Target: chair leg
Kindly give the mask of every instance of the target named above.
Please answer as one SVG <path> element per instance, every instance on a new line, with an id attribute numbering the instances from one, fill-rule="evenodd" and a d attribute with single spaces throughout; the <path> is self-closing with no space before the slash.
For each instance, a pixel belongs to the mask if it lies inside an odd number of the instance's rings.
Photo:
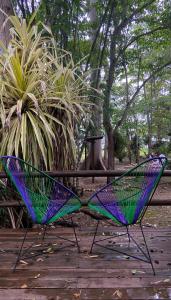
<path id="1" fill-rule="evenodd" d="M 78 241 L 76 232 L 74 224 L 72 217 L 71 216 L 71 221 L 74 233 L 76 244 L 77 245 L 78 253 L 80 253 L 80 247 Z"/>
<path id="2" fill-rule="evenodd" d="M 127 233 L 129 242 L 129 248 L 130 246 L 131 239 L 130 236 L 128 226 L 126 226 Z"/>
<path id="3" fill-rule="evenodd" d="M 95 239 L 97 234 L 99 223 L 101 221 L 98 220 L 95 232 L 92 243 L 90 251 L 90 255 L 92 253 L 94 242 L 95 244 Z"/>
<path id="4" fill-rule="evenodd" d="M 42 240 L 41 244 L 43 244 L 44 241 L 47 228 L 47 227 L 46 223 L 43 227 L 43 231 Z"/>
<path id="5" fill-rule="evenodd" d="M 149 250 L 147 244 L 143 230 L 141 223 L 140 222 L 140 226 L 142 234 L 144 241 L 144 243 L 146 248 L 147 254 L 148 252 L 149 261 L 151 265 L 153 272 L 154 275 L 156 275 L 152 261 Z"/>
<path id="6" fill-rule="evenodd" d="M 24 246 L 24 242 L 25 242 L 28 231 L 29 228 L 27 227 L 25 231 L 24 237 L 19 251 L 15 264 L 13 268 L 13 272 L 15 272 L 16 268 L 21 256 L 23 247 Z"/>

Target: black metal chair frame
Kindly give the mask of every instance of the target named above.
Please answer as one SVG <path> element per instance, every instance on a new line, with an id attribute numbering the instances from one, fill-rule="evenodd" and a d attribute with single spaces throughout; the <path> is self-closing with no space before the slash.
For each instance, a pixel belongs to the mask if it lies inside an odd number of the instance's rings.
<path id="1" fill-rule="evenodd" d="M 27 224 L 21 245 L 13 268 L 13 272 L 15 271 L 18 263 L 21 259 L 22 258 L 31 258 L 40 254 L 41 253 L 42 255 L 42 250 L 37 250 L 39 249 L 33 250 L 37 253 L 33 255 L 26 255 L 33 245 L 33 244 L 27 248 L 28 249 L 23 250 L 25 241 L 26 241 L 27 235 L 29 230 L 28 221 L 28 217 L 27 220 Z M 29 166 L 35 169 L 39 174 L 39 176 L 46 177 L 53 182 L 58 184 L 64 188 L 65 189 L 69 191 L 74 195 L 75 195 L 80 203 L 81 204 L 80 200 L 74 193 L 57 181 L 49 176 L 45 173 L 33 167 L 19 158 L 8 156 L 3 156 L 5 157 L 0 157 L 0 159 L 5 159 L 5 161 L 9 159 L 13 159 L 17 161 L 20 161 Z M 73 228 L 74 238 L 75 236 L 75 241 L 59 236 L 57 236 L 57 238 L 68 242 L 72 245 L 78 246 L 77 247 L 78 253 L 80 252 L 80 248 L 79 246 L 75 228 L 72 217 L 70 212 L 65 215 L 65 216 L 59 218 L 54 222 L 58 222 L 60 219 L 64 219 L 64 217 L 70 218 L 71 222 L 71 227 Z M 45 238 L 47 225 L 50 223 L 46 222 L 42 223 L 36 223 L 35 221 L 35 224 L 39 224 L 40 225 L 44 228 L 41 245 L 42 243 L 43 245 Z M 12 182 L 16 189 L 18 189 L 17 188 L 7 171 L 5 167 L 4 169 L 9 179 L 11 183 Z M 18 201 L 19 203 L 20 209 L 23 210 L 27 207 L 26 206 L 22 206 L 20 201 Z M 69 246 L 67 245 L 68 246 L 60 247 L 61 250 Z M 18 192 L 20 194 L 21 198 L 23 198 L 21 194 Z M 73 213 L 77 211 L 73 211 L 72 213 Z M 26 204 L 24 200 L 23 202 Z M 28 213 L 28 209 L 26 209 L 27 211 Z M 59 250 L 59 249 L 60 248 L 56 249 Z"/>
<path id="2" fill-rule="evenodd" d="M 139 257 L 135 255 L 133 255 L 117 249 L 114 246 L 113 248 L 105 245 L 103 245 L 99 242 L 102 242 L 106 240 L 111 239 L 115 237 L 122 236 L 120 235 L 116 235 L 112 237 L 109 237 L 97 240 L 96 239 L 100 221 L 102 221 L 101 217 L 97 222 L 97 223 L 90 250 L 90 254 L 91 252 L 92 254 L 94 245 L 122 254 L 128 256 L 126 257 L 131 257 L 140 261 L 142 261 L 150 264 L 154 275 L 156 275 L 153 263 L 151 258 L 149 249 L 146 240 L 145 235 L 143 231 L 143 227 L 142 222 L 146 211 L 149 205 L 157 187 L 157 185 L 156 185 L 153 190 L 151 196 L 150 194 L 150 199 L 147 204 L 141 216 L 140 220 L 135 223 L 137 224 L 135 225 L 139 225 L 143 239 L 146 252 L 140 246 L 135 240 L 129 231 L 130 230 L 128 229 L 136 224 L 125 225 L 124 224 L 118 225 L 116 224 L 106 217 L 105 217 L 103 221 L 108 223 L 116 228 L 123 227 L 121 228 L 125 227 L 126 228 L 126 232 L 121 235 L 126 235 L 128 236 L 129 244 L 128 246 L 130 247 L 130 243 L 132 239 L 133 243 L 137 246 L 137 249 L 143 254 L 144 258 Z M 117 179 L 118 180 L 127 174 L 130 170 L 124 174 Z M 103 206 L 103 204 L 98 197 L 98 195 L 96 194 L 97 197 L 101 203 Z M 112 183 L 110 183 L 106 185 L 106 187 L 110 185 Z M 97 193 L 104 188 L 104 187 L 97 192 Z M 162 159 L 160 159 L 160 160 L 162 164 Z M 167 163 L 167 159 L 165 157 L 166 161 Z M 89 202 L 92 199 L 90 198 Z M 137 167 L 133 168 L 134 169 Z"/>
<path id="3" fill-rule="evenodd" d="M 25 233 L 24 233 L 20 248 L 18 254 L 13 268 L 13 272 L 15 272 L 17 265 L 20 261 L 22 259 L 30 259 L 37 256 L 44 254 L 48 255 L 45 249 L 47 248 L 47 247 L 43 249 L 34 249 L 31 253 L 35 252 L 34 254 L 28 255 L 27 254 L 29 250 L 33 249 L 34 242 L 28 248 L 24 249 L 24 244 L 27 238 L 27 235 L 29 231 L 29 226 L 27 225 L 25 229 Z M 71 218 L 67 218 L 71 220 L 71 226 L 73 229 L 73 230 L 75 241 L 59 236 L 56 236 L 57 239 L 65 241 L 70 243 L 70 245 L 78 247 L 77 248 L 78 253 L 80 253 L 80 248 L 76 232 L 75 227 L 72 216 L 69 217 Z M 46 224 L 40 226 L 43 226 L 43 232 L 40 245 L 42 247 L 44 243 L 46 235 L 48 225 Z M 53 247 L 53 252 L 59 251 L 68 247 L 70 246 L 68 245 L 66 245 L 59 248 L 58 246 L 55 250 Z M 50 244 L 48 244 L 48 247 L 50 247 Z"/>
<path id="4" fill-rule="evenodd" d="M 94 246 L 95 245 L 96 245 L 102 248 L 113 251 L 126 256 L 129 257 L 131 257 L 140 261 L 147 262 L 145 263 L 150 263 L 152 268 L 153 273 L 155 276 L 155 271 L 150 254 L 143 230 L 143 226 L 141 221 L 139 224 L 139 225 L 142 235 L 144 243 L 145 248 L 146 250 L 146 254 L 142 247 L 140 247 L 140 246 L 133 237 L 131 233 L 130 235 L 129 227 L 131 227 L 134 225 L 122 226 L 116 225 L 112 223 L 107 221 L 108 220 L 103 220 L 103 222 L 105 222 L 116 228 L 121 228 L 125 227 L 126 228 L 126 232 L 121 234 L 116 234 L 112 236 L 105 238 L 96 240 L 96 238 L 98 231 L 99 225 L 102 220 L 98 220 L 97 223 L 95 230 L 94 237 L 93 235 L 93 240 L 91 245 L 90 254 L 92 254 Z M 128 246 L 130 249 L 130 245 L 131 241 L 136 245 L 138 250 L 143 254 L 144 258 L 131 254 L 128 253 L 124 251 L 119 250 L 113 247 L 107 246 L 100 243 L 101 242 L 115 238 L 123 236 L 126 235 L 128 236 Z M 138 223 L 135 224 L 138 225 Z"/>

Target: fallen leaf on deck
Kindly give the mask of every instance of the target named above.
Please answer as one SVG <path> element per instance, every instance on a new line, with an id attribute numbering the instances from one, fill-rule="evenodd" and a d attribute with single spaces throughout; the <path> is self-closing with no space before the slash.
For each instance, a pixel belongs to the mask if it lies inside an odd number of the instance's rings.
<path id="1" fill-rule="evenodd" d="M 36 279 L 40 277 L 40 274 L 37 274 L 37 275 L 33 277 Z"/>
<path id="2" fill-rule="evenodd" d="M 52 251 L 53 250 L 52 247 L 50 247 L 46 250 L 43 250 L 44 253 L 48 253 Z"/>
<path id="3" fill-rule="evenodd" d="M 120 298 L 122 297 L 122 293 L 118 290 L 116 290 L 113 294 L 113 296 L 118 296 L 116 297 Z"/>
<path id="4" fill-rule="evenodd" d="M 89 255 L 90 258 L 96 258 L 100 256 L 97 255 Z"/>
<path id="5" fill-rule="evenodd" d="M 162 282 L 161 280 L 159 281 L 154 282 L 151 284 L 158 284 Z"/>
<path id="6" fill-rule="evenodd" d="M 44 261 L 44 259 L 43 258 L 39 258 L 35 261 L 40 262 Z"/>
<path id="7" fill-rule="evenodd" d="M 32 247 L 39 247 L 43 244 L 35 244 L 37 245 L 33 245 Z"/>
<path id="8" fill-rule="evenodd" d="M 164 283 L 170 282 L 170 281 L 169 277 L 168 279 L 161 280 L 159 281 L 153 282 L 153 284 L 158 284 L 163 282 Z"/>
<path id="9" fill-rule="evenodd" d="M 74 293 L 73 296 L 77 299 L 79 299 L 81 295 L 81 291 L 78 293 Z"/>
<path id="10" fill-rule="evenodd" d="M 159 261 L 157 260 L 153 261 L 157 264 L 159 264 Z"/>
<path id="11" fill-rule="evenodd" d="M 160 296 L 157 292 L 154 296 L 154 299 L 160 299 Z"/>
<path id="12" fill-rule="evenodd" d="M 28 262 L 24 261 L 25 260 L 20 260 L 20 263 L 26 265 L 28 265 Z"/>
<path id="13" fill-rule="evenodd" d="M 153 227 L 153 225 L 149 223 L 146 223 L 145 226 L 148 227 Z"/>
<path id="14" fill-rule="evenodd" d="M 27 288 L 28 287 L 27 284 L 23 284 L 23 286 L 22 284 L 20 288 Z"/>
<path id="15" fill-rule="evenodd" d="M 145 272 L 144 271 L 136 270 L 132 270 L 132 274 L 134 275 L 135 274 L 144 274 Z"/>

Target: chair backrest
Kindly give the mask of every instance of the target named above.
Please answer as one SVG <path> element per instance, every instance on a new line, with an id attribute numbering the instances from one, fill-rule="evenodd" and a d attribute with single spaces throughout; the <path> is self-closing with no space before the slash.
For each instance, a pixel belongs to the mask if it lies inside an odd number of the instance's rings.
<path id="1" fill-rule="evenodd" d="M 93 194 L 89 200 L 88 205 L 90 209 L 95 210 L 109 218 L 112 219 L 119 224 L 126 225 L 134 224 L 142 219 L 143 216 L 152 197 L 161 177 L 163 171 L 167 163 L 167 158 L 153 157 L 155 158 L 148 159 L 143 162 L 125 173 L 124 174 L 102 188 L 94 194 Z"/>
<path id="2" fill-rule="evenodd" d="M 13 156 L 0 156 L 0 161 L 7 175 L 10 179 L 25 203 L 30 216 L 35 223 L 44 224 L 52 222 L 59 218 L 80 208 L 81 207 L 81 203 L 79 199 L 73 192 L 57 181 L 49 176 L 45 173 L 37 169 L 24 161 L 23 160 Z"/>

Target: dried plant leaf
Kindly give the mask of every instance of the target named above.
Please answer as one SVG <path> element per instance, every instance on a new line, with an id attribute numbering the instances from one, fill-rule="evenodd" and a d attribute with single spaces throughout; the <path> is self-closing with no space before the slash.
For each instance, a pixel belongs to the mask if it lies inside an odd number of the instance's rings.
<path id="1" fill-rule="evenodd" d="M 90 258 L 96 258 L 100 256 L 97 255 L 89 255 Z"/>
<path id="2" fill-rule="evenodd" d="M 40 273 L 35 276 L 33 277 L 36 279 L 40 277 Z"/>
<path id="3" fill-rule="evenodd" d="M 37 258 L 37 260 L 35 261 L 39 262 L 43 262 L 45 260 L 42 258 Z"/>
<path id="4" fill-rule="evenodd" d="M 28 285 L 27 284 L 23 284 L 23 286 L 22 284 L 20 288 L 22 288 L 23 289 L 28 287 Z"/>
<path id="5" fill-rule="evenodd" d="M 24 261 L 25 260 L 20 260 L 20 263 L 26 265 L 28 265 L 28 262 Z"/>
<path id="6" fill-rule="evenodd" d="M 113 294 L 113 296 L 117 296 L 119 298 L 123 297 L 122 296 L 122 292 L 120 290 L 116 290 Z"/>

